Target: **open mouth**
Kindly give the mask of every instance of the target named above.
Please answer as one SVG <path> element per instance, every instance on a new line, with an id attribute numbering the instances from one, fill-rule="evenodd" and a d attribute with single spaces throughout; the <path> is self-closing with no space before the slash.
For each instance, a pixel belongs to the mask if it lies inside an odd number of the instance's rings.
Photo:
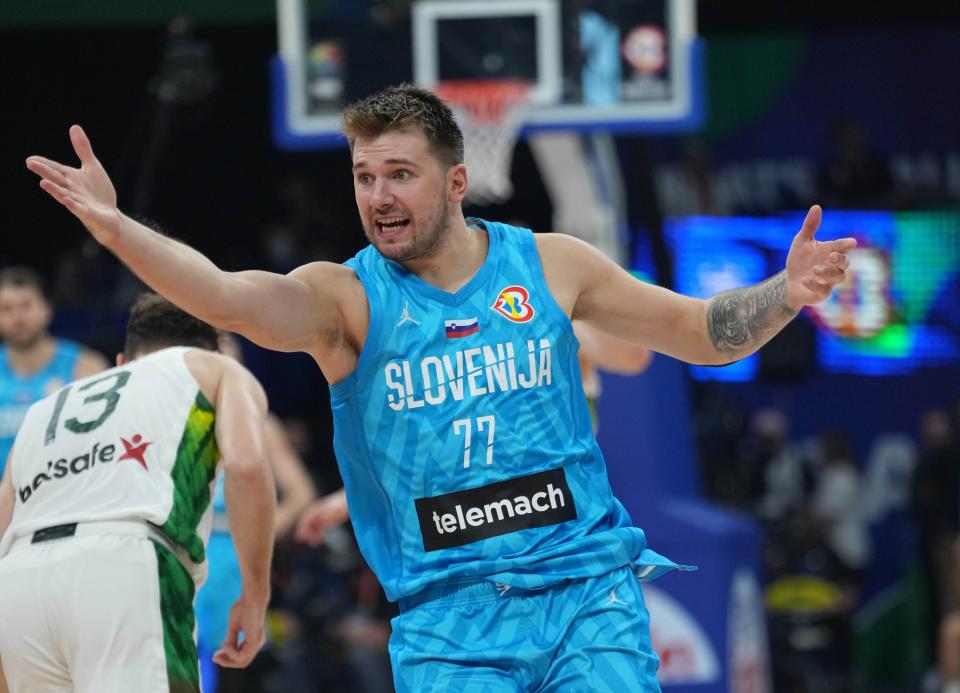
<path id="1" fill-rule="evenodd" d="M 399 217 L 393 218 L 385 218 L 376 221 L 377 228 L 383 236 L 392 236 L 398 234 L 410 226 L 410 222 L 409 218 Z"/>

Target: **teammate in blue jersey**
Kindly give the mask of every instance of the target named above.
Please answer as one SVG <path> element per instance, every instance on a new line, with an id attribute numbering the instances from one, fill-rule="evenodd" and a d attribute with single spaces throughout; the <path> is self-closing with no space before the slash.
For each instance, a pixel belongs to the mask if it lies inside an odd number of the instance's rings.
<path id="1" fill-rule="evenodd" d="M 562 234 L 540 234 L 494 222 L 465 219 L 461 206 L 468 183 L 462 135 L 449 108 L 431 92 L 405 85 L 381 91 L 347 108 L 343 121 L 352 156 L 355 197 L 369 246 L 345 264 L 312 262 L 284 276 L 260 271 L 224 272 L 198 252 L 139 223 L 117 210 L 114 187 L 78 125 L 69 130 L 81 167 L 74 168 L 37 156 L 26 160 L 44 190 L 79 218 L 93 235 L 149 285 L 202 320 L 239 332 L 265 348 L 310 353 L 331 385 L 337 454 L 359 545 L 390 599 L 401 602 L 389 646 L 398 691 L 658 691 L 657 666 L 638 577 L 648 579 L 677 566 L 648 548 L 645 537 L 612 494 L 582 391 L 571 318 L 628 341 L 691 363 L 723 365 L 755 352 L 808 304 L 823 301 L 843 278 L 854 239 L 815 241 L 822 210 L 814 205 L 792 243 L 784 271 L 756 286 L 732 290 L 704 301 L 638 281 L 592 246 Z"/>
<path id="2" fill-rule="evenodd" d="M 0 270 L 0 338 L 4 342 L 0 347 L 0 475 L 19 428 L 29 406 L 71 381 L 106 369 L 109 365 L 103 356 L 72 341 L 55 338 L 47 332 L 53 316 L 52 307 L 46 296 L 45 283 L 40 275 L 27 267 L 8 267 Z"/>

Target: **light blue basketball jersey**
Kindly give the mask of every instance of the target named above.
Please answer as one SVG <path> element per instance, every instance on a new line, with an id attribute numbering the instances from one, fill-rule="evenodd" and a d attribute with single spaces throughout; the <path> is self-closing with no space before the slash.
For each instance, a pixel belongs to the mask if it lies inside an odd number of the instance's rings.
<path id="1" fill-rule="evenodd" d="M 0 345 L 0 475 L 3 470 L 17 433 L 30 406 L 73 380 L 76 363 L 83 348 L 78 344 L 67 340 L 57 339 L 53 356 L 46 366 L 35 374 L 25 377 L 15 372 L 9 364 L 7 347 Z"/>
<path id="2" fill-rule="evenodd" d="M 354 373 L 331 388 L 336 450 L 360 549 L 392 600 L 410 596 L 439 581 L 479 577 L 526 589 L 537 589 L 566 579 L 598 576 L 629 564 L 649 579 L 677 565 L 647 549 L 645 536 L 613 496 L 582 389 L 577 356 L 578 346 L 570 321 L 548 291 L 531 231 L 476 219 L 490 235 L 488 257 L 476 275 L 455 294 L 438 290 L 369 246 L 346 263 L 360 278 L 369 302 L 371 324 Z"/>

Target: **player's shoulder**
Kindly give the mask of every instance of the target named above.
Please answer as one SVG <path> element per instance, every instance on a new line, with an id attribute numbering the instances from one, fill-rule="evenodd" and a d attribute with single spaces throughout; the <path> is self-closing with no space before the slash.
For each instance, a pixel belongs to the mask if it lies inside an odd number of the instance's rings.
<path id="1" fill-rule="evenodd" d="M 354 272 L 346 264 L 323 260 L 318 260 L 301 265 L 290 272 L 288 276 L 294 277 L 306 281 L 313 281 L 317 279 L 326 279 L 332 277 L 346 277 Z"/>
<path id="2" fill-rule="evenodd" d="M 544 248 L 552 250 L 556 252 L 572 252 L 582 251 L 583 247 L 592 248 L 588 243 L 568 234 L 556 232 L 533 232 L 534 241 L 539 248 Z"/>
<path id="3" fill-rule="evenodd" d="M 224 372 L 238 369 L 246 371 L 244 367 L 234 359 L 222 353 L 199 348 L 183 349 L 183 359 L 189 370 L 196 376 L 198 371 L 203 371 L 211 374 L 218 375 Z"/>
<path id="4" fill-rule="evenodd" d="M 222 384 L 229 381 L 243 390 L 262 393 L 262 387 L 256 377 L 242 364 L 233 358 L 224 354 L 203 349 L 195 348 L 184 353 L 184 361 L 188 370 L 198 384 L 205 397 L 216 407 Z"/>
<path id="5" fill-rule="evenodd" d="M 352 293 L 360 287 L 360 282 L 356 270 L 349 265 L 327 261 L 315 261 L 301 266 L 290 272 L 288 276 L 297 279 L 312 289 L 324 293 Z"/>
<path id="6" fill-rule="evenodd" d="M 225 375 L 257 383 L 257 379 L 247 367 L 232 357 L 221 353 L 199 348 L 191 348 L 184 353 L 184 360 L 188 369 L 196 376 L 201 373 L 221 378 Z"/>
<path id="7" fill-rule="evenodd" d="M 544 267 L 548 269 L 556 267 L 568 270 L 586 266 L 594 262 L 602 261 L 605 256 L 588 243 L 571 235 L 553 232 L 555 233 L 533 233 L 534 241 Z"/>

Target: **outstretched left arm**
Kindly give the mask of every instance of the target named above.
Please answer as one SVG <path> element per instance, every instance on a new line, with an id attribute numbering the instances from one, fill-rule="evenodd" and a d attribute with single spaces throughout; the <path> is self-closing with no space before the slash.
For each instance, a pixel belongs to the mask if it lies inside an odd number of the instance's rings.
<path id="1" fill-rule="evenodd" d="M 806 305 L 826 300 L 835 285 L 844 280 L 848 261 L 846 253 L 857 245 L 852 237 L 822 243 L 813 239 L 821 218 L 820 206 L 812 206 L 792 243 L 784 271 L 757 285 L 726 291 L 708 300 L 692 298 L 637 280 L 589 245 L 573 238 L 550 234 L 536 239 L 551 293 L 568 314 L 622 339 L 691 363 L 711 365 L 724 365 L 750 355 L 773 337 Z"/>
<path id="2" fill-rule="evenodd" d="M 826 299 L 834 287 L 845 279 L 845 271 L 849 264 L 846 253 L 856 247 L 856 240 L 849 238 L 820 242 L 814 238 L 822 216 L 821 208 L 815 205 L 808 212 L 801 229 L 795 237 L 788 253 L 785 270 L 757 285 L 723 292 L 709 301 L 707 326 L 709 338 L 718 352 L 727 356 L 733 361 L 753 353 L 780 331 L 806 305 L 818 303 Z"/>

